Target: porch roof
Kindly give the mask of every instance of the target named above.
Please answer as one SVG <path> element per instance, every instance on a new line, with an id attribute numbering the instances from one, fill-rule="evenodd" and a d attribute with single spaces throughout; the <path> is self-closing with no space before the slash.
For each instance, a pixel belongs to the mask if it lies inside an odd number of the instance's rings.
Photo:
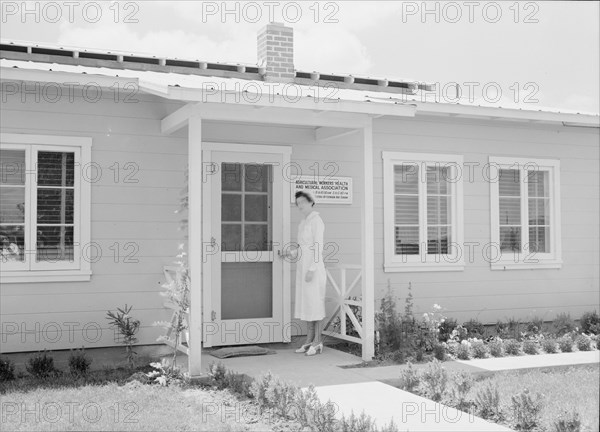
<path id="1" fill-rule="evenodd" d="M 231 76 L 214 76 L 132 69 L 57 63 L 1 58 L 2 80 L 53 82 L 78 82 L 73 76 L 85 75 L 87 80 L 80 85 L 92 82 L 109 87 L 115 84 L 115 80 L 135 84 L 140 91 L 168 99 L 186 102 L 246 105 L 257 107 L 290 108 L 346 113 L 367 114 L 372 117 L 425 115 L 458 117 L 486 120 L 502 120 L 526 122 L 561 123 L 566 126 L 600 127 L 600 118 L 599 114 L 559 111 L 550 108 L 526 109 L 517 106 L 507 107 L 460 102 L 455 103 L 427 101 L 427 94 L 412 94 L 374 90 L 361 90 L 353 88 L 343 88 L 333 81 L 324 83 L 307 80 L 305 84 L 272 82 L 266 82 L 259 79 L 244 79 Z"/>

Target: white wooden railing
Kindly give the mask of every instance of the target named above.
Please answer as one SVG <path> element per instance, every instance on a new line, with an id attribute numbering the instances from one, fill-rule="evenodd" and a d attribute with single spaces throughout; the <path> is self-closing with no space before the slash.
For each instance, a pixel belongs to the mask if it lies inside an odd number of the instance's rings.
<path id="1" fill-rule="evenodd" d="M 322 334 L 344 340 L 360 344 L 364 347 L 365 338 L 362 319 L 365 309 L 363 304 L 362 285 L 360 281 L 362 277 L 362 267 L 359 265 L 345 264 L 326 266 L 327 279 L 326 298 L 326 308 L 333 311 L 326 317 L 327 322 L 323 329 Z M 350 320 L 352 325 L 358 336 L 348 334 L 347 321 L 347 316 Z M 359 308 L 359 316 L 358 318 L 350 306 L 355 306 Z"/>

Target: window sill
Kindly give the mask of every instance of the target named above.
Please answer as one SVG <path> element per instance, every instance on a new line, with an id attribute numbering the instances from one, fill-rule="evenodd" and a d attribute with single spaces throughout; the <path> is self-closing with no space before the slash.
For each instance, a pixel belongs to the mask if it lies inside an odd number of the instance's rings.
<path id="1" fill-rule="evenodd" d="M 63 270 L 61 271 L 12 271 L 14 272 L 7 271 L 0 274 L 0 283 L 17 283 L 48 282 L 61 282 L 84 281 L 91 281 L 91 271 L 69 270 Z"/>
<path id="2" fill-rule="evenodd" d="M 465 266 L 463 262 L 461 262 L 454 264 L 445 263 L 441 264 L 422 264 L 400 263 L 388 263 L 384 264 L 384 272 L 430 272 L 453 271 L 463 271 Z"/>
<path id="3" fill-rule="evenodd" d="M 541 261 L 537 263 L 516 263 L 513 261 L 508 262 L 499 262 L 491 263 L 491 270 L 507 270 L 530 269 L 560 269 L 562 266 L 562 261 Z"/>

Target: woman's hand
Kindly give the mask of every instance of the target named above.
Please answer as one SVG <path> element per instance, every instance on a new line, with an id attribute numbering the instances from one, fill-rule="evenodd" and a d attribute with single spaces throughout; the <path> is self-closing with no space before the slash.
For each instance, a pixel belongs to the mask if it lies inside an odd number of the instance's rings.
<path id="1" fill-rule="evenodd" d="M 307 271 L 307 272 L 305 276 L 305 281 L 307 282 L 311 282 L 314 276 L 315 271 L 309 271 L 311 270 Z"/>

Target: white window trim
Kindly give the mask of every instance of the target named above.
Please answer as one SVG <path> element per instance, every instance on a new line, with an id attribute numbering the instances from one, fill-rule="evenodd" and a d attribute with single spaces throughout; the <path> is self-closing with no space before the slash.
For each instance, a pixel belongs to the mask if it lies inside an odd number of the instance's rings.
<path id="1" fill-rule="evenodd" d="M 90 281 L 92 272 L 90 260 L 83 258 L 81 252 L 85 245 L 90 244 L 91 221 L 91 182 L 83 180 L 83 171 L 91 161 L 91 154 L 92 138 L 87 137 L 4 133 L 0 133 L 0 140 L 3 148 L 25 148 L 27 157 L 32 149 L 38 147 L 42 149 L 70 151 L 77 148 L 75 163 L 80 175 L 75 174 L 75 201 L 80 203 L 74 210 L 74 224 L 75 228 L 74 237 L 76 253 L 74 263 L 63 263 L 40 265 L 38 269 L 26 270 L 15 268 L 15 270 L 6 269 L 3 264 L 0 273 L 0 283 L 7 283 L 80 281 Z M 31 175 L 26 175 L 26 190 L 31 192 L 30 181 Z M 35 210 L 35 203 L 33 197 L 29 196 L 30 208 Z M 26 216 L 26 226 L 30 226 L 31 209 Z M 33 239 L 26 240 L 30 245 Z"/>
<path id="2" fill-rule="evenodd" d="M 463 271 L 465 264 L 463 247 L 464 241 L 463 174 L 455 172 L 452 178 L 458 179 L 451 183 L 451 213 L 454 220 L 451 233 L 452 243 L 458 247 L 455 256 L 427 254 L 422 246 L 420 234 L 421 254 L 412 256 L 407 255 L 401 256 L 395 254 L 394 191 L 394 166 L 403 163 L 412 163 L 425 164 L 430 163 L 451 164 L 463 170 L 463 156 L 450 154 L 420 153 L 413 153 L 382 151 L 383 167 L 384 239 L 384 272 L 391 272 L 452 271 Z M 419 201 L 420 212 L 419 223 L 426 219 L 426 202 Z"/>
<path id="3" fill-rule="evenodd" d="M 520 172 L 521 196 L 521 219 L 523 223 L 522 236 L 521 238 L 524 246 L 524 240 L 528 238 L 528 216 L 527 189 L 523 174 L 525 169 L 534 169 L 538 168 L 549 171 L 550 220 L 550 237 L 551 253 L 521 254 L 517 256 L 513 253 L 506 253 L 497 258 L 490 257 L 491 270 L 530 269 L 560 269 L 562 265 L 561 230 L 560 179 L 560 161 L 554 159 L 499 157 L 489 156 L 490 174 L 489 173 L 490 189 L 491 243 L 499 246 L 494 250 L 499 251 L 500 240 L 499 229 L 499 185 L 497 172 L 497 168 L 519 168 Z"/>

